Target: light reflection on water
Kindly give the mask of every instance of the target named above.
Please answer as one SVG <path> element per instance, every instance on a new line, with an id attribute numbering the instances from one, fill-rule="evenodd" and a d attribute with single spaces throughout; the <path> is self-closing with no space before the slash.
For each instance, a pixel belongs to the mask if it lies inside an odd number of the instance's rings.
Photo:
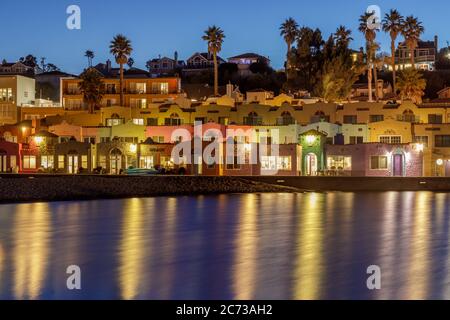
<path id="1" fill-rule="evenodd" d="M 450 194 L 421 192 L 341 193 L 261 194 L 180 197 L 0 205 L 0 299 L 9 299 L 280 299 L 425 299 L 429 298 L 450 299 L 450 279 L 449 230 Z M 82 272 L 82 291 L 66 290 L 66 267 L 73 264 L 80 265 Z M 370 291 L 366 288 L 367 266 L 376 264 L 382 268 L 382 290 Z"/>

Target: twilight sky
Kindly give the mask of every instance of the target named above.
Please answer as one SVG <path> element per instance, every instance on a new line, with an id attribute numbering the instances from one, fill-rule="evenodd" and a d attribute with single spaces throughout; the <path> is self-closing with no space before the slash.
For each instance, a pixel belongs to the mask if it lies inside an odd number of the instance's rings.
<path id="1" fill-rule="evenodd" d="M 102 62 L 111 57 L 108 48 L 109 42 L 116 33 L 123 33 L 131 39 L 134 49 L 133 56 L 136 67 L 145 68 L 145 61 L 159 55 L 173 57 L 174 50 L 178 51 L 180 59 L 185 59 L 197 51 L 206 51 L 206 45 L 200 37 L 208 25 L 217 24 L 225 31 L 226 37 L 221 56 L 225 58 L 245 52 L 254 52 L 270 57 L 275 68 L 282 66 L 286 48 L 277 28 L 283 20 L 292 15 L 300 25 L 320 28 L 325 39 L 341 24 L 353 30 L 352 48 L 360 48 L 364 42 L 362 35 L 357 32 L 358 18 L 371 3 L 380 6 L 383 16 L 390 8 L 395 7 L 404 15 L 414 14 L 422 21 L 426 29 L 424 39 L 432 40 L 437 33 L 440 47 L 447 45 L 445 41 L 450 40 L 450 30 L 446 19 L 450 10 L 450 2 L 439 0 L 338 0 L 244 0 L 210 1 L 204 0 L 173 0 L 169 1 L 153 0 L 26 0 L 19 1 L 2 0 L 0 15 L 1 42 L 0 47 L 0 59 L 15 61 L 20 57 L 32 52 L 37 58 L 46 57 L 48 62 L 54 63 L 64 71 L 79 74 L 87 63 L 84 51 L 91 48 L 96 54 L 94 63 Z M 66 25 L 66 8 L 72 4 L 80 5 L 82 24 L 81 30 L 67 30 Z M 388 37 L 381 32 L 377 37 L 384 51 L 389 51 Z"/>

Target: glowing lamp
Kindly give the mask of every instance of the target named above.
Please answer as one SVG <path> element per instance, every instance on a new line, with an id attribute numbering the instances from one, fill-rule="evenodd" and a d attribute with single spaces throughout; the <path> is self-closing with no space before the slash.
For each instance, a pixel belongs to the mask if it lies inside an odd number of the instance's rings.
<path id="1" fill-rule="evenodd" d="M 39 136 L 38 136 L 34 137 L 34 139 L 35 143 L 39 145 L 39 144 L 43 143 L 44 140 L 43 137 Z"/>
<path id="2" fill-rule="evenodd" d="M 424 144 L 420 143 L 416 144 L 416 151 L 419 152 L 423 152 L 424 148 Z"/>
<path id="3" fill-rule="evenodd" d="M 444 162 L 443 159 L 438 159 L 437 158 L 436 163 L 438 166 L 442 166 Z"/>
<path id="4" fill-rule="evenodd" d="M 306 142 L 310 145 L 311 145 L 315 142 L 316 138 L 314 135 L 309 135 L 305 137 Z"/>
<path id="5" fill-rule="evenodd" d="M 130 152 L 135 153 L 137 150 L 137 145 L 135 144 L 131 144 L 130 147 Z"/>

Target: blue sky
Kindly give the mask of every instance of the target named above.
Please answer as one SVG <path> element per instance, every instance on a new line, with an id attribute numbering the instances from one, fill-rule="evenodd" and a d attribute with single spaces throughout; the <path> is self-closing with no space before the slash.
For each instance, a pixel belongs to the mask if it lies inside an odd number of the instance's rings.
<path id="1" fill-rule="evenodd" d="M 225 31 L 226 37 L 221 56 L 225 58 L 244 52 L 256 52 L 271 58 L 274 67 L 278 68 L 282 66 L 285 53 L 285 45 L 279 34 L 278 27 L 285 18 L 292 16 L 302 25 L 320 28 L 326 39 L 341 23 L 354 30 L 352 47 L 357 48 L 363 46 L 363 38 L 357 31 L 358 17 L 371 4 L 380 5 L 383 14 L 393 7 L 397 8 L 403 15 L 413 14 L 419 17 L 427 30 L 422 38 L 432 40 L 435 34 L 439 35 L 440 48 L 450 39 L 450 29 L 446 21 L 450 6 L 450 2 L 438 0 L 423 1 L 413 0 L 317 0 L 313 1 L 295 0 L 230 0 L 226 1 L 182 0 L 163 1 L 159 0 L 79 0 L 26 0 L 20 1 L 2 0 L 0 15 L 0 27 L 1 33 L 0 58 L 14 61 L 30 52 L 39 58 L 45 56 L 47 60 L 59 66 L 62 70 L 73 73 L 80 73 L 87 63 L 83 55 L 85 50 L 92 49 L 96 54 L 95 63 L 102 62 L 111 57 L 108 51 L 109 42 L 116 33 L 123 33 L 132 40 L 134 51 L 132 55 L 136 62 L 135 66 L 144 68 L 145 61 L 160 54 L 172 57 L 175 50 L 179 52 L 180 59 L 185 59 L 195 51 L 206 51 L 206 45 L 201 39 L 201 35 L 208 25 L 217 24 Z M 72 4 L 80 5 L 81 10 L 82 26 L 81 30 L 67 30 L 66 25 L 66 8 Z M 388 36 L 380 33 L 378 40 L 385 51 L 389 50 Z"/>

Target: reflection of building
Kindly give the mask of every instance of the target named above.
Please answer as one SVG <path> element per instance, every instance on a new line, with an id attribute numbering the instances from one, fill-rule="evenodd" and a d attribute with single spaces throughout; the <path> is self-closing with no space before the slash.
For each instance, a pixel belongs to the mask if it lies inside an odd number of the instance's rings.
<path id="1" fill-rule="evenodd" d="M 414 56 L 416 68 L 424 70 L 432 71 L 435 67 L 436 56 L 438 52 L 438 38 L 436 35 L 434 41 L 419 41 L 418 46 L 414 51 Z M 396 50 L 395 57 L 396 67 L 399 69 L 403 69 L 411 66 L 411 55 L 410 51 L 407 47 L 405 42 L 401 42 Z"/>

